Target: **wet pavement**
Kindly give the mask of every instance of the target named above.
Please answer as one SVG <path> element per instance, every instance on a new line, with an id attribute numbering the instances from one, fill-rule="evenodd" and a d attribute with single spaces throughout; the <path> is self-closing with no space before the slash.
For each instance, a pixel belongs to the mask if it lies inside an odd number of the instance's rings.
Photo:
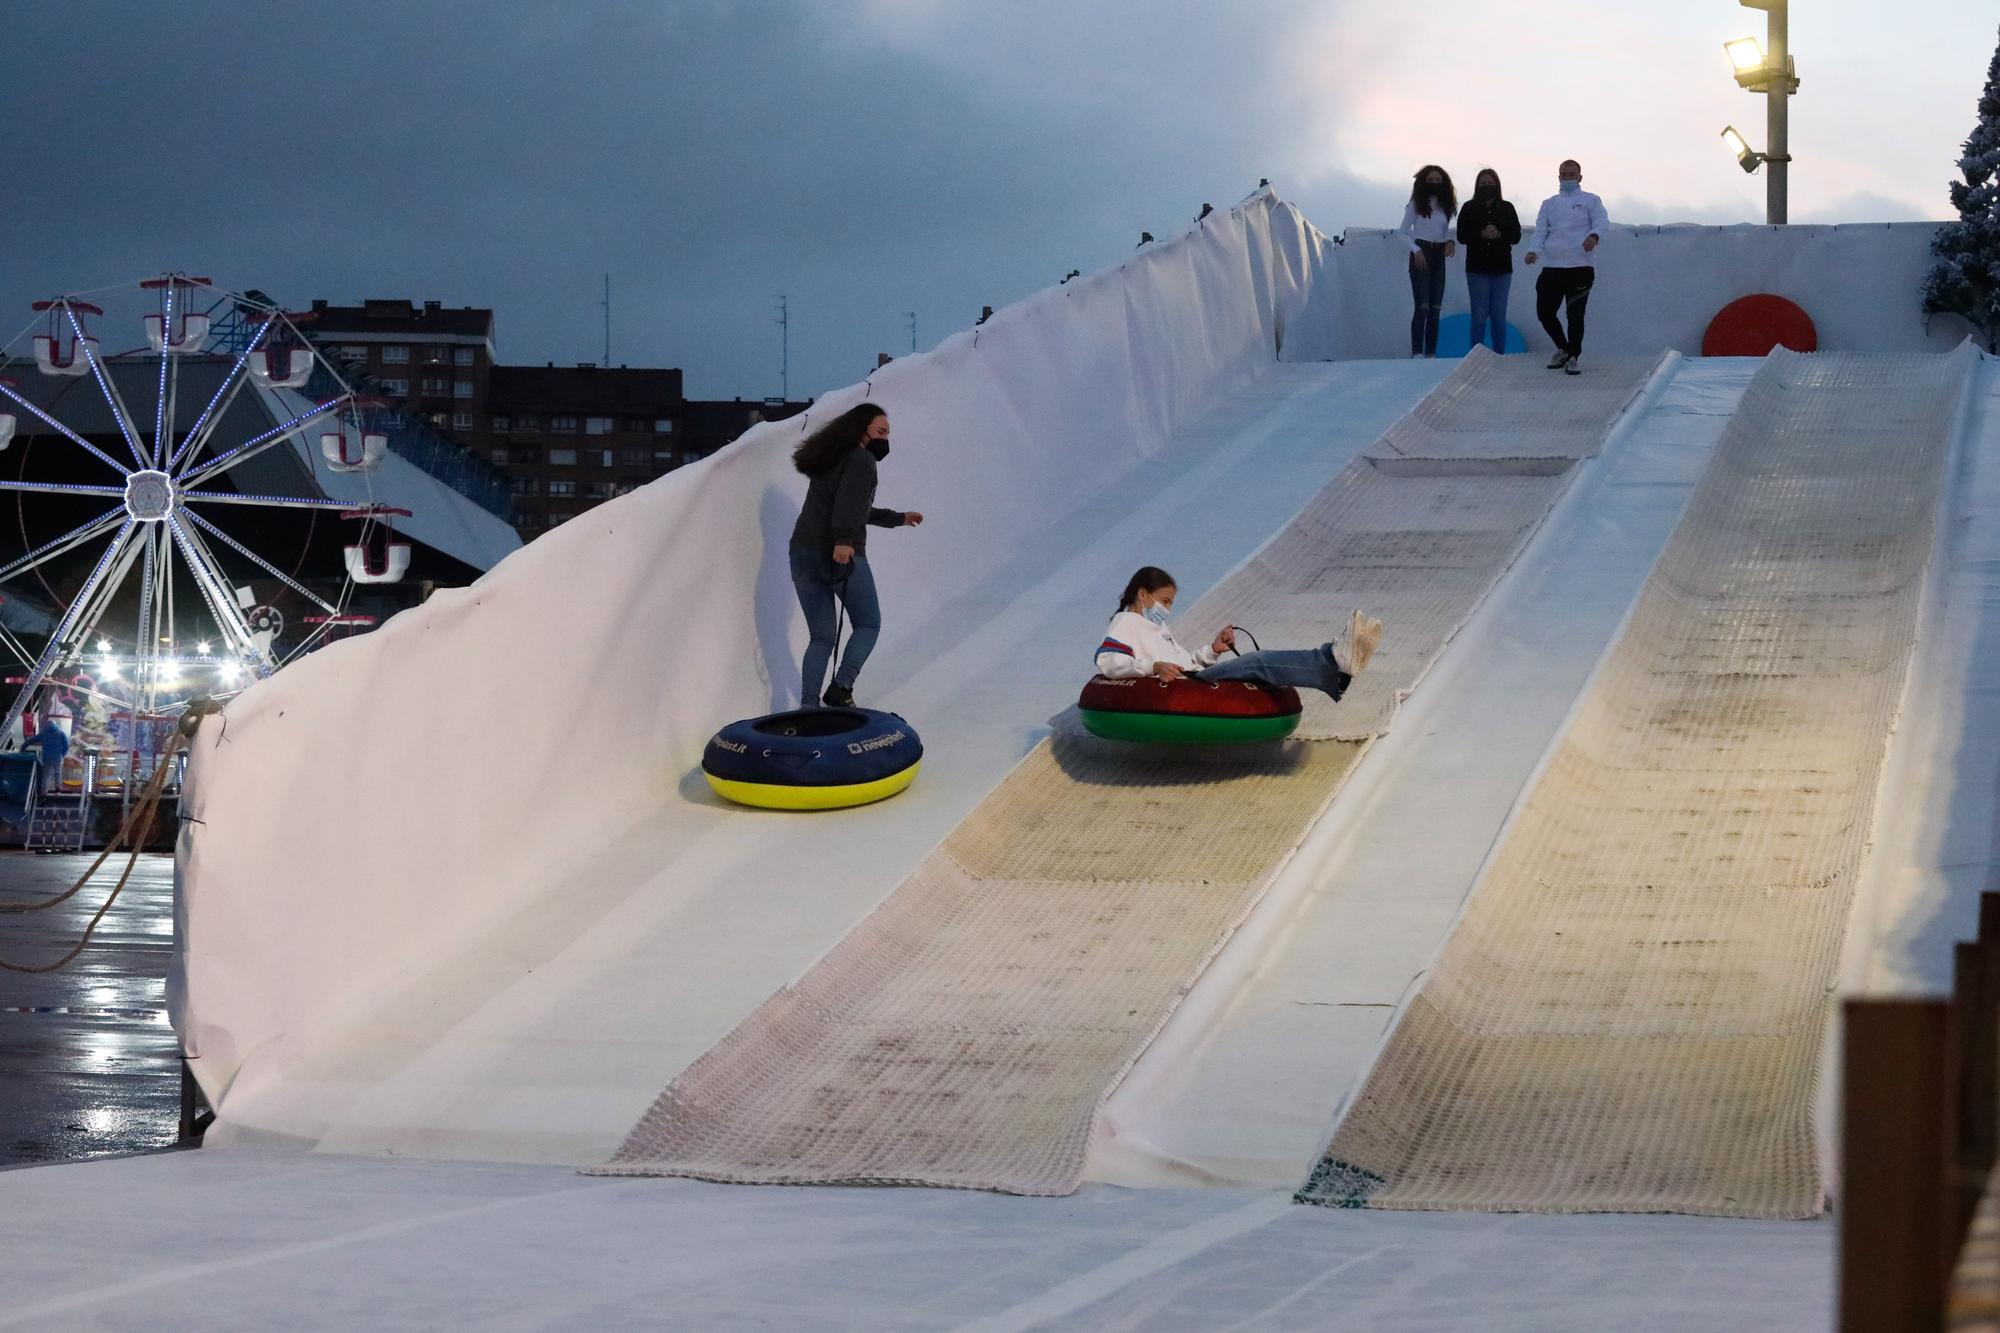
<path id="1" fill-rule="evenodd" d="M 174 1144 L 181 1110 L 178 1044 L 164 1012 L 164 981 L 171 952 L 173 857 L 146 853 L 83 953 L 59 972 L 32 975 L 0 970 L 0 1168 L 149 1150 Z M 124 870 L 125 856 L 112 857 L 76 897 L 47 910 L 24 914 L 0 911 L 0 960 L 34 966 L 56 960 L 73 946 Z M 0 853 L 0 904 L 36 903 L 63 891 L 88 869 L 95 855 Z"/>

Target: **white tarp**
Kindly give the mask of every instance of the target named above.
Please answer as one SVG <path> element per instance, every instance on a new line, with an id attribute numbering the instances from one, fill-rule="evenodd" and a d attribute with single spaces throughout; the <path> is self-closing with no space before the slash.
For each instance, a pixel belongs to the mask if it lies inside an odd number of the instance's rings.
<path id="1" fill-rule="evenodd" d="M 237 1109 L 295 1094 L 301 1117 L 252 1117 L 252 1129 L 313 1138 L 340 1124 L 340 1107 L 302 1085 L 340 1073 L 350 1087 L 388 1079 L 407 1061 L 394 1021 L 361 1022 L 422 977 L 450 987 L 451 965 L 529 910 L 550 910 L 566 879 L 673 802 L 717 724 L 795 700 L 802 632 L 787 575 L 786 541 L 804 484 L 788 460 L 800 433 L 866 397 L 890 411 L 898 444 L 879 502 L 921 504 L 930 523 L 900 537 L 928 556 L 883 565 L 884 596 L 899 624 L 920 624 L 1141 462 L 1272 362 L 1319 266 L 1326 241 L 1289 206 L 1265 191 L 1107 272 L 1044 291 L 943 344 L 820 401 L 806 418 L 759 427 L 721 454 L 569 522 L 503 562 L 473 587 L 444 591 L 371 635 L 328 647 L 240 697 L 196 741 L 181 862 L 180 942 L 170 987 L 174 1019 L 226 1132 Z"/>
<path id="2" fill-rule="evenodd" d="M 1946 352 L 1966 336 L 1967 327 L 1954 316 L 1925 321 L 1917 295 L 1937 223 L 1711 227 L 1691 225 L 1625 226 L 1615 220 L 1596 256 L 1597 277 L 1587 312 L 1585 356 L 1658 352 L 1664 348 L 1698 355 L 1706 326 L 1725 305 L 1742 296 L 1770 292 L 1798 303 L 1815 322 L 1821 350 Z M 1407 245 L 1389 230 L 1349 228 L 1325 261 L 1327 281 L 1315 288 L 1309 321 L 1331 329 L 1314 337 L 1339 357 L 1407 357 L 1411 299 L 1407 275 Z M 1536 320 L 1534 286 L 1540 269 L 1524 265 L 1525 243 L 1516 248 L 1508 315 L 1533 352 L 1545 353 L 1551 345 Z M 1444 310 L 1446 318 L 1469 309 L 1461 254 L 1449 261 Z M 1288 348 L 1287 357 L 1318 355 Z M 1521 204 L 1531 223 L 1533 203 Z"/>

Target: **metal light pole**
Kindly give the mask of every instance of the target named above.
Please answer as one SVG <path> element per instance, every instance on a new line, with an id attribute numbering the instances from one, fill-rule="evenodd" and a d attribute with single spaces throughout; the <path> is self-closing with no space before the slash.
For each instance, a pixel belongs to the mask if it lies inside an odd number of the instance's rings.
<path id="1" fill-rule="evenodd" d="M 1767 151 L 1754 153 L 1732 129 L 1724 131 L 1746 172 L 1767 165 L 1767 223 L 1782 226 L 1788 219 L 1788 183 L 1789 163 L 1788 114 L 1789 100 L 1799 85 L 1788 48 L 1788 0 L 1738 0 L 1742 6 L 1767 12 L 1767 34 L 1760 61 L 1747 50 L 1755 45 L 1749 38 L 1728 44 L 1737 67 L 1737 82 L 1749 91 L 1763 93 L 1767 98 Z"/>
<path id="2" fill-rule="evenodd" d="M 1774 75 L 1767 87 L 1767 223 L 1780 226 L 1788 221 L 1788 175 L 1790 159 L 1788 145 L 1788 106 L 1795 85 L 1791 78 L 1788 51 L 1788 0 L 1767 0 L 1767 58 Z"/>

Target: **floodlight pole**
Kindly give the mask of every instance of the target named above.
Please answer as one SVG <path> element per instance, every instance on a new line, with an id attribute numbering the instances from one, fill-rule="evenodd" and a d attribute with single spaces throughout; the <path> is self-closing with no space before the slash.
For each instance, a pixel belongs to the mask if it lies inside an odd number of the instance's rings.
<path id="1" fill-rule="evenodd" d="M 1766 86 L 1767 106 L 1767 224 L 1784 226 L 1788 219 L 1788 174 L 1789 170 L 1788 111 L 1792 88 L 1788 41 L 1788 0 L 1767 0 L 1767 61 L 1775 75 Z"/>

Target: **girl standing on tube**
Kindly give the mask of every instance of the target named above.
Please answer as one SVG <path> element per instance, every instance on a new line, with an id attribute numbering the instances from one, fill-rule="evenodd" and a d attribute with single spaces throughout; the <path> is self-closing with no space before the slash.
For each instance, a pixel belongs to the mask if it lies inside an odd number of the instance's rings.
<path id="1" fill-rule="evenodd" d="M 1457 251 L 1452 232 L 1452 220 L 1458 211 L 1456 194 L 1447 171 L 1435 164 L 1422 167 L 1414 176 L 1412 193 L 1398 230 L 1410 249 L 1409 273 L 1413 304 L 1410 332 L 1412 358 L 1436 356 L 1440 314 L 1446 283 L 1446 261 Z"/>
<path id="2" fill-rule="evenodd" d="M 811 480 L 789 543 L 792 580 L 811 635 L 802 662 L 802 706 L 819 707 L 838 631 L 836 600 L 844 607 L 853 629 L 831 685 L 825 686 L 823 700 L 827 706 L 852 706 L 854 684 L 880 634 L 881 619 L 875 584 L 866 557 L 866 527 L 916 526 L 924 521 L 921 512 L 874 508 L 878 464 L 888 455 L 890 427 L 886 411 L 873 403 L 864 403 L 846 411 L 807 437 L 793 453 L 794 466 Z"/>

